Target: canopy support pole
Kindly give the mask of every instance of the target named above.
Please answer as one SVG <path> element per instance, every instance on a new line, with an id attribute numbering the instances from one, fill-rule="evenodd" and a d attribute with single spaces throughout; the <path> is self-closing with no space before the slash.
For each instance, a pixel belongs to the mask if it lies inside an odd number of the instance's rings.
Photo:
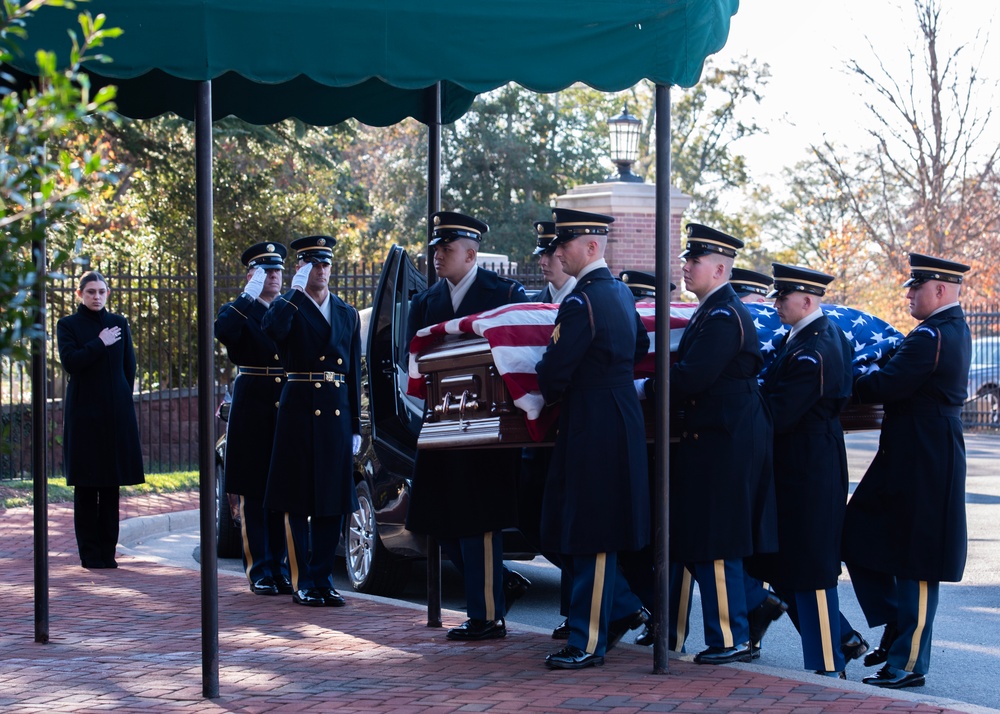
<path id="1" fill-rule="evenodd" d="M 671 122 L 670 85 L 657 84 L 655 88 L 656 192 L 655 243 L 655 283 L 657 308 L 655 319 L 655 373 L 657 381 L 655 412 L 655 471 L 654 508 L 655 516 L 653 537 L 656 608 L 654 615 L 654 674 L 668 674 L 669 580 L 669 458 L 670 439 L 669 396 L 670 315 L 671 233 L 670 229 L 671 213 Z"/>
<path id="2" fill-rule="evenodd" d="M 433 250 L 429 244 L 434 231 L 429 217 L 440 209 L 441 155 L 441 83 L 437 82 L 426 90 L 428 125 L 427 210 L 426 241 L 427 249 L 426 260 L 427 282 L 428 287 L 434 284 L 436 277 L 433 262 Z M 441 604 L 441 552 L 438 540 L 435 536 L 427 536 L 427 627 L 442 627 Z"/>
<path id="3" fill-rule="evenodd" d="M 215 456 L 214 449 L 215 373 L 214 366 L 214 335 L 213 178 L 212 103 L 211 81 L 198 82 L 195 112 L 197 302 L 198 376 L 198 442 L 199 464 L 202 655 L 202 677 L 203 697 L 219 698 L 218 575 L 217 549 Z"/>

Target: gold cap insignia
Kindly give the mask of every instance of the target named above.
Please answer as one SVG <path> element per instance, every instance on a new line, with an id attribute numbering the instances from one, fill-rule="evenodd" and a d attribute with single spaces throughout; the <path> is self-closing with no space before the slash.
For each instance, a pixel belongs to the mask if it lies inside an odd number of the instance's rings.
<path id="1" fill-rule="evenodd" d="M 440 225 L 441 221 L 439 216 L 434 216 L 433 218 L 433 222 L 435 226 Z"/>
<path id="2" fill-rule="evenodd" d="M 267 251 L 270 252 L 274 252 L 275 250 L 275 248 L 273 244 L 268 244 L 266 247 Z"/>
<path id="3" fill-rule="evenodd" d="M 327 241 L 323 238 L 319 238 L 317 241 L 317 245 L 321 246 L 325 246 L 326 242 Z"/>

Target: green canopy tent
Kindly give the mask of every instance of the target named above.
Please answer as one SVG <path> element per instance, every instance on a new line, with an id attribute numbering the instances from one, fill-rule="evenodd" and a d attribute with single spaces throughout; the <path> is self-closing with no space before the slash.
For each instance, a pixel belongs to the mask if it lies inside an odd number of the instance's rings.
<path id="1" fill-rule="evenodd" d="M 506 0 L 492 3 L 449 0 L 359 2 L 355 0 L 290 0 L 280 3 L 251 0 L 91 0 L 84 9 L 107 15 L 107 24 L 125 32 L 105 48 L 113 62 L 85 67 L 95 84 L 117 84 L 120 113 L 142 119 L 170 111 L 196 122 L 199 382 L 213 383 L 211 120 L 233 115 L 253 123 L 271 123 L 291 116 L 316 125 L 331 125 L 352 116 L 371 125 L 388 125 L 410 115 L 430 127 L 428 212 L 438 209 L 440 123 L 454 121 L 468 109 L 475 95 L 513 81 L 538 92 L 556 91 L 579 81 L 604 91 L 621 91 L 646 78 L 656 83 L 656 136 L 657 176 L 669 177 L 669 85 L 692 86 L 699 80 L 705 58 L 723 47 L 740 0 Z M 206 498 L 201 499 L 204 692 L 207 697 L 218 696 L 216 590 L 214 551 L 214 512 Z M 34 75 L 33 48 L 66 49 L 66 31 L 75 25 L 75 13 L 45 7 L 27 22 L 28 41 L 12 68 L 23 77 Z M 669 181 L 657 184 L 656 267 L 658 294 L 669 295 Z M 211 436 L 202 428 L 200 435 L 201 493 L 215 493 Z M 664 377 L 669 345 L 668 310 L 657 311 L 657 369 Z M 668 443 L 657 445 L 657 499 L 660 512 L 665 513 Z M 666 613 L 666 525 L 660 522 L 655 535 L 659 552 L 657 574 Z M 654 671 L 666 672 L 666 628 L 661 626 L 654 652 Z M 659 433 L 667 433 L 669 387 L 665 385 L 656 408 Z M 211 389 L 199 396 L 199 422 L 209 424 L 213 410 Z"/>

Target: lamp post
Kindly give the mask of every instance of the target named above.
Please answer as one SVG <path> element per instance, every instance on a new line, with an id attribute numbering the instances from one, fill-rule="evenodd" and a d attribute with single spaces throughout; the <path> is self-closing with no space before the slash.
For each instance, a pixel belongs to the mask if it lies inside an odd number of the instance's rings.
<path id="1" fill-rule="evenodd" d="M 621 114 L 614 118 L 608 120 L 611 150 L 610 155 L 612 161 L 617 167 L 618 173 L 607 178 L 608 182 L 630 182 L 643 183 L 643 178 L 633 173 L 631 169 L 632 164 L 638 159 L 638 146 L 641 129 L 641 120 L 629 113 L 626 102 Z"/>

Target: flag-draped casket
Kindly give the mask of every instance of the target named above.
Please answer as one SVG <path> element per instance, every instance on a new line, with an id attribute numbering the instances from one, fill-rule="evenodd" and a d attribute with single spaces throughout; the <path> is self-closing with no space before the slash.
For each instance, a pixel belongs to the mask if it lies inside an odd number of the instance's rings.
<path id="1" fill-rule="evenodd" d="M 547 407 L 540 393 L 534 368 L 550 340 L 558 305 L 527 303 L 505 306 L 421 329 L 410 344 L 408 393 L 426 400 L 427 414 L 418 445 L 420 449 L 486 446 L 529 446 L 553 441 L 558 405 Z M 823 305 L 824 312 L 843 330 L 855 349 L 854 369 L 857 376 L 878 368 L 903 335 L 885 321 L 856 309 L 835 305 Z M 789 328 L 781 324 L 773 307 L 763 303 L 746 305 L 754 317 L 759 343 L 765 360 L 762 375 Z M 841 416 L 846 432 L 880 428 L 881 409 L 870 405 L 851 405 Z M 651 338 L 650 352 L 636 367 L 636 377 L 652 376 L 655 362 L 655 304 L 639 302 L 636 307 Z M 673 352 L 697 304 L 675 303 L 670 306 L 670 345 Z M 654 438 L 651 407 L 647 411 L 647 438 Z"/>

